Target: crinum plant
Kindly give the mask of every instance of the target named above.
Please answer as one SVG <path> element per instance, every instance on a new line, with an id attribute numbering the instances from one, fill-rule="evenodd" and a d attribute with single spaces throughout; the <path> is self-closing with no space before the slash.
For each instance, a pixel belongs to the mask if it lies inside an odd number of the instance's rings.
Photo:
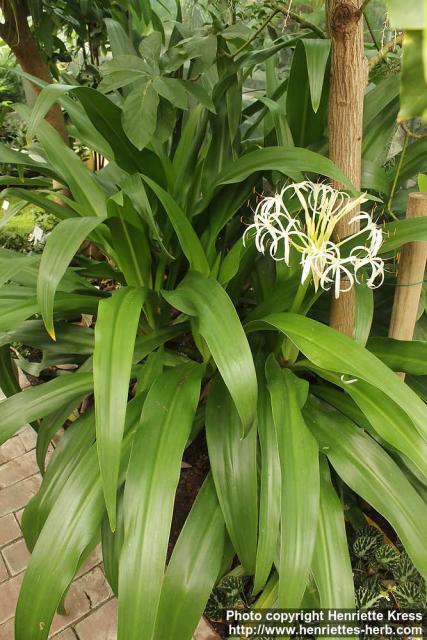
<path id="1" fill-rule="evenodd" d="M 315 602 L 323 607 L 354 607 L 355 595 L 345 524 L 348 504 L 364 519 L 363 510 L 380 515 L 398 535 L 418 572 L 425 577 L 427 413 L 420 376 L 425 373 L 424 342 L 419 347 L 382 338 L 381 318 L 373 317 L 373 289 L 385 258 L 406 241 L 426 236 L 424 220 L 388 223 L 379 231 L 371 216 L 371 204 L 320 151 L 323 131 L 301 141 L 319 151 L 293 146 L 293 121 L 273 107 L 278 95 L 242 106 L 242 91 L 249 74 L 285 48 L 293 48 L 298 63 L 309 29 L 290 39 L 285 33 L 261 49 L 215 19 L 205 30 L 189 35 L 178 19 L 169 38 L 157 30 L 135 45 L 117 23 L 109 23 L 114 55 L 105 68 L 100 89 L 57 84 L 43 89 L 33 111 L 18 107 L 34 139 L 21 151 L 0 146 L 0 160 L 21 167 L 20 176 L 4 177 L 9 219 L 25 201 L 36 204 L 59 219 L 40 257 L 0 251 L 2 388 L 9 397 L 0 406 L 0 442 L 4 442 L 29 421 L 37 431 L 37 459 L 44 476 L 40 490 L 24 509 L 22 527 L 31 555 L 16 610 L 16 640 L 47 639 L 51 622 L 81 564 L 101 538 L 106 575 L 118 599 L 118 640 L 189 640 L 215 586 L 235 560 L 260 603 L 289 608 Z M 337 282 L 331 246 L 332 223 L 350 197 L 361 206 L 362 234 L 338 250 L 351 264 L 358 305 L 353 341 L 324 324 L 330 294 L 323 290 Z M 210 469 L 165 567 L 175 496 L 184 450 L 196 437 L 207 439 Z M 93 174 L 42 117 L 57 98 L 69 119 L 69 134 L 109 161 Z M 21 393 L 14 376 L 10 345 L 32 349 L 32 362 L 21 355 L 17 364 L 43 381 Z M 79 415 L 66 430 L 46 469 L 45 458 L 50 440 L 77 408 Z M 315 237 L 326 243 L 323 258 L 310 253 Z M 78 253 L 85 239 L 98 249 L 87 257 Z M 393 370 L 412 372 L 411 389 Z M 331 182 L 344 184 L 345 194 L 332 189 Z M 277 183 L 287 181 L 280 197 L 275 196 Z M 367 341 L 371 325 L 379 337 Z M 363 188 L 379 194 L 372 182 Z M 59 192 L 50 187 L 53 178 L 60 186 Z M 258 205 L 256 192 L 268 197 Z"/>

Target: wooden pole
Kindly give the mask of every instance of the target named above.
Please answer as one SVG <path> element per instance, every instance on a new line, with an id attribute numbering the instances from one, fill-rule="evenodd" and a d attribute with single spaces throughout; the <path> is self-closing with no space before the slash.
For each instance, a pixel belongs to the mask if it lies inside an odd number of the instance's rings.
<path id="1" fill-rule="evenodd" d="M 425 271 L 427 255 L 427 241 L 415 241 L 404 245 L 401 251 L 398 269 L 397 282 L 389 330 L 389 337 L 400 340 L 412 340 L 414 332 Z M 409 194 L 409 198 L 406 215 L 407 219 L 423 216 L 427 216 L 427 193 L 419 193 L 415 192 Z M 400 377 L 405 378 L 405 373 L 399 373 Z"/>
<path id="2" fill-rule="evenodd" d="M 352 182 L 358 190 L 361 185 L 361 154 L 364 92 L 367 79 L 367 62 L 364 56 L 363 25 L 360 0 L 327 0 L 327 13 L 328 31 L 332 41 L 332 53 L 329 100 L 329 156 Z M 355 303 L 354 288 L 348 292 L 340 294 L 339 299 L 331 299 L 330 325 L 344 334 L 352 336 L 353 332 L 355 312 Z M 348 222 L 354 214 L 350 212 L 339 223 L 336 228 L 336 237 L 341 239 L 357 231 L 359 227 L 357 224 L 350 226 Z M 345 188 L 342 184 L 335 183 L 336 188 Z"/>

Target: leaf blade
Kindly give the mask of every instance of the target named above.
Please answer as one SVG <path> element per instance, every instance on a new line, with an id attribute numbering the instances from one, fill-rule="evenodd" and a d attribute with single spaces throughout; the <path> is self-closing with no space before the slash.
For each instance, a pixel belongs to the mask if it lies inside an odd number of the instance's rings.
<path id="1" fill-rule="evenodd" d="M 225 538 L 225 526 L 212 478 L 209 473 L 200 490 L 175 546 L 163 583 L 154 636 L 155 640 L 191 640 L 219 573 L 223 559 Z"/>
<path id="2" fill-rule="evenodd" d="M 49 235 L 41 258 L 37 283 L 37 299 L 46 328 L 50 336 L 55 340 L 55 332 L 53 318 L 54 298 L 57 287 L 73 257 L 84 240 L 104 219 L 97 217 L 74 218 L 61 221 Z"/>
<path id="3" fill-rule="evenodd" d="M 125 421 L 130 375 L 137 328 L 144 296 L 143 290 L 126 287 L 117 291 L 109 298 L 100 302 L 95 330 L 95 343 L 93 359 L 93 371 L 96 425 L 98 455 L 105 500 L 112 530 L 115 528 L 117 482 L 120 464 L 120 450 Z"/>
<path id="4" fill-rule="evenodd" d="M 235 403 L 242 422 L 243 432 L 247 433 L 255 420 L 257 407 L 257 382 L 255 369 L 250 348 L 233 304 L 224 290 L 217 281 L 211 278 L 206 278 L 195 272 L 190 272 L 175 291 L 163 291 L 162 294 L 169 303 L 187 314 L 198 318 L 198 329 L 205 340 Z"/>
<path id="5" fill-rule="evenodd" d="M 319 508 L 320 481 L 319 476 L 318 445 L 305 424 L 301 411 L 307 397 L 308 387 L 306 381 L 300 380 L 289 371 L 282 370 L 272 355 L 266 362 L 266 373 L 278 443 L 281 469 L 282 488 L 281 509 L 281 540 L 278 607 L 294 609 L 300 607 L 309 579 L 309 572 L 314 549 Z"/>
<path id="6" fill-rule="evenodd" d="M 246 437 L 242 439 L 239 416 L 221 378 L 217 376 L 209 392 L 206 413 L 206 433 L 212 472 L 219 501 L 230 538 L 238 556 L 246 571 L 250 574 L 254 573 L 256 561 L 258 518 L 258 509 L 257 505 L 256 430 L 252 429 Z"/>
<path id="7" fill-rule="evenodd" d="M 159 605 L 175 492 L 179 477 L 182 455 L 191 427 L 199 396 L 203 366 L 191 364 L 175 368 L 159 376 L 152 386 L 145 401 L 139 427 L 135 435 L 127 475 L 124 499 L 124 543 L 120 559 L 119 588 L 118 640 L 140 640 L 142 628 L 146 640 L 153 639 L 157 609 Z M 180 415 L 180 420 L 176 421 L 175 415 Z"/>

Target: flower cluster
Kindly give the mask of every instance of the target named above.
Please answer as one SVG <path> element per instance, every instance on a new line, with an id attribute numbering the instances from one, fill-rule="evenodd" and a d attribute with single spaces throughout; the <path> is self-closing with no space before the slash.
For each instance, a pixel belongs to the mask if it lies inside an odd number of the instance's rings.
<path id="1" fill-rule="evenodd" d="M 382 232 L 369 214 L 359 210 L 359 206 L 368 199 L 363 195 L 353 198 L 327 184 L 305 181 L 287 186 L 273 196 L 265 197 L 260 201 L 255 211 L 253 223 L 248 226 L 243 237 L 243 242 L 251 232 L 255 230 L 255 242 L 257 250 L 264 254 L 267 248 L 272 259 L 282 260 L 289 266 L 292 246 L 299 254 L 302 271 L 301 282 L 305 282 L 311 273 L 316 292 L 320 285 L 324 290 L 334 288 L 335 297 L 339 297 L 339 293 L 350 290 L 355 282 L 359 282 L 362 273 L 366 274 L 366 283 L 369 288 L 379 287 L 384 281 L 384 264 L 378 253 L 382 243 Z M 338 222 L 350 212 L 354 213 L 348 223 L 350 227 L 355 224 L 359 230 L 341 240 L 335 237 L 334 231 Z M 291 215 L 283 199 L 288 190 L 299 201 L 298 210 L 302 209 L 303 215 Z M 355 244 L 355 238 L 364 235 L 365 244 Z"/>

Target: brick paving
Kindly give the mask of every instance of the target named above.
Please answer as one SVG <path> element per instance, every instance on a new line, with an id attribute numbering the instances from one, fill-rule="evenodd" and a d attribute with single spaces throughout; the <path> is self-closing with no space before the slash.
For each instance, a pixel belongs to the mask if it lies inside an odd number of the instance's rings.
<path id="1" fill-rule="evenodd" d="M 37 491 L 41 481 L 35 458 L 35 434 L 28 425 L 7 442 L 0 447 L 0 640 L 14 640 L 14 614 L 23 574 L 30 557 L 23 538 L 20 526 L 23 508 L 29 500 Z M 51 628 L 50 638 L 57 640 L 116 640 L 116 603 L 103 572 L 99 546 L 84 563 L 71 586 L 65 602 L 66 615 L 56 615 Z"/>
<path id="2" fill-rule="evenodd" d="M 0 447 L 0 640 L 14 640 L 14 613 L 25 569 L 30 557 L 23 538 L 20 526 L 23 508 L 37 491 L 42 481 L 35 462 L 35 435 L 31 427 L 27 426 L 7 442 Z M 56 615 L 53 621 L 49 637 L 55 640 L 116 640 L 116 616 L 117 604 L 103 573 L 100 548 L 98 546 L 80 569 L 66 597 L 65 605 L 66 615 Z M 194 635 L 194 640 L 217 640 L 219 636 L 215 635 L 203 619 Z"/>

